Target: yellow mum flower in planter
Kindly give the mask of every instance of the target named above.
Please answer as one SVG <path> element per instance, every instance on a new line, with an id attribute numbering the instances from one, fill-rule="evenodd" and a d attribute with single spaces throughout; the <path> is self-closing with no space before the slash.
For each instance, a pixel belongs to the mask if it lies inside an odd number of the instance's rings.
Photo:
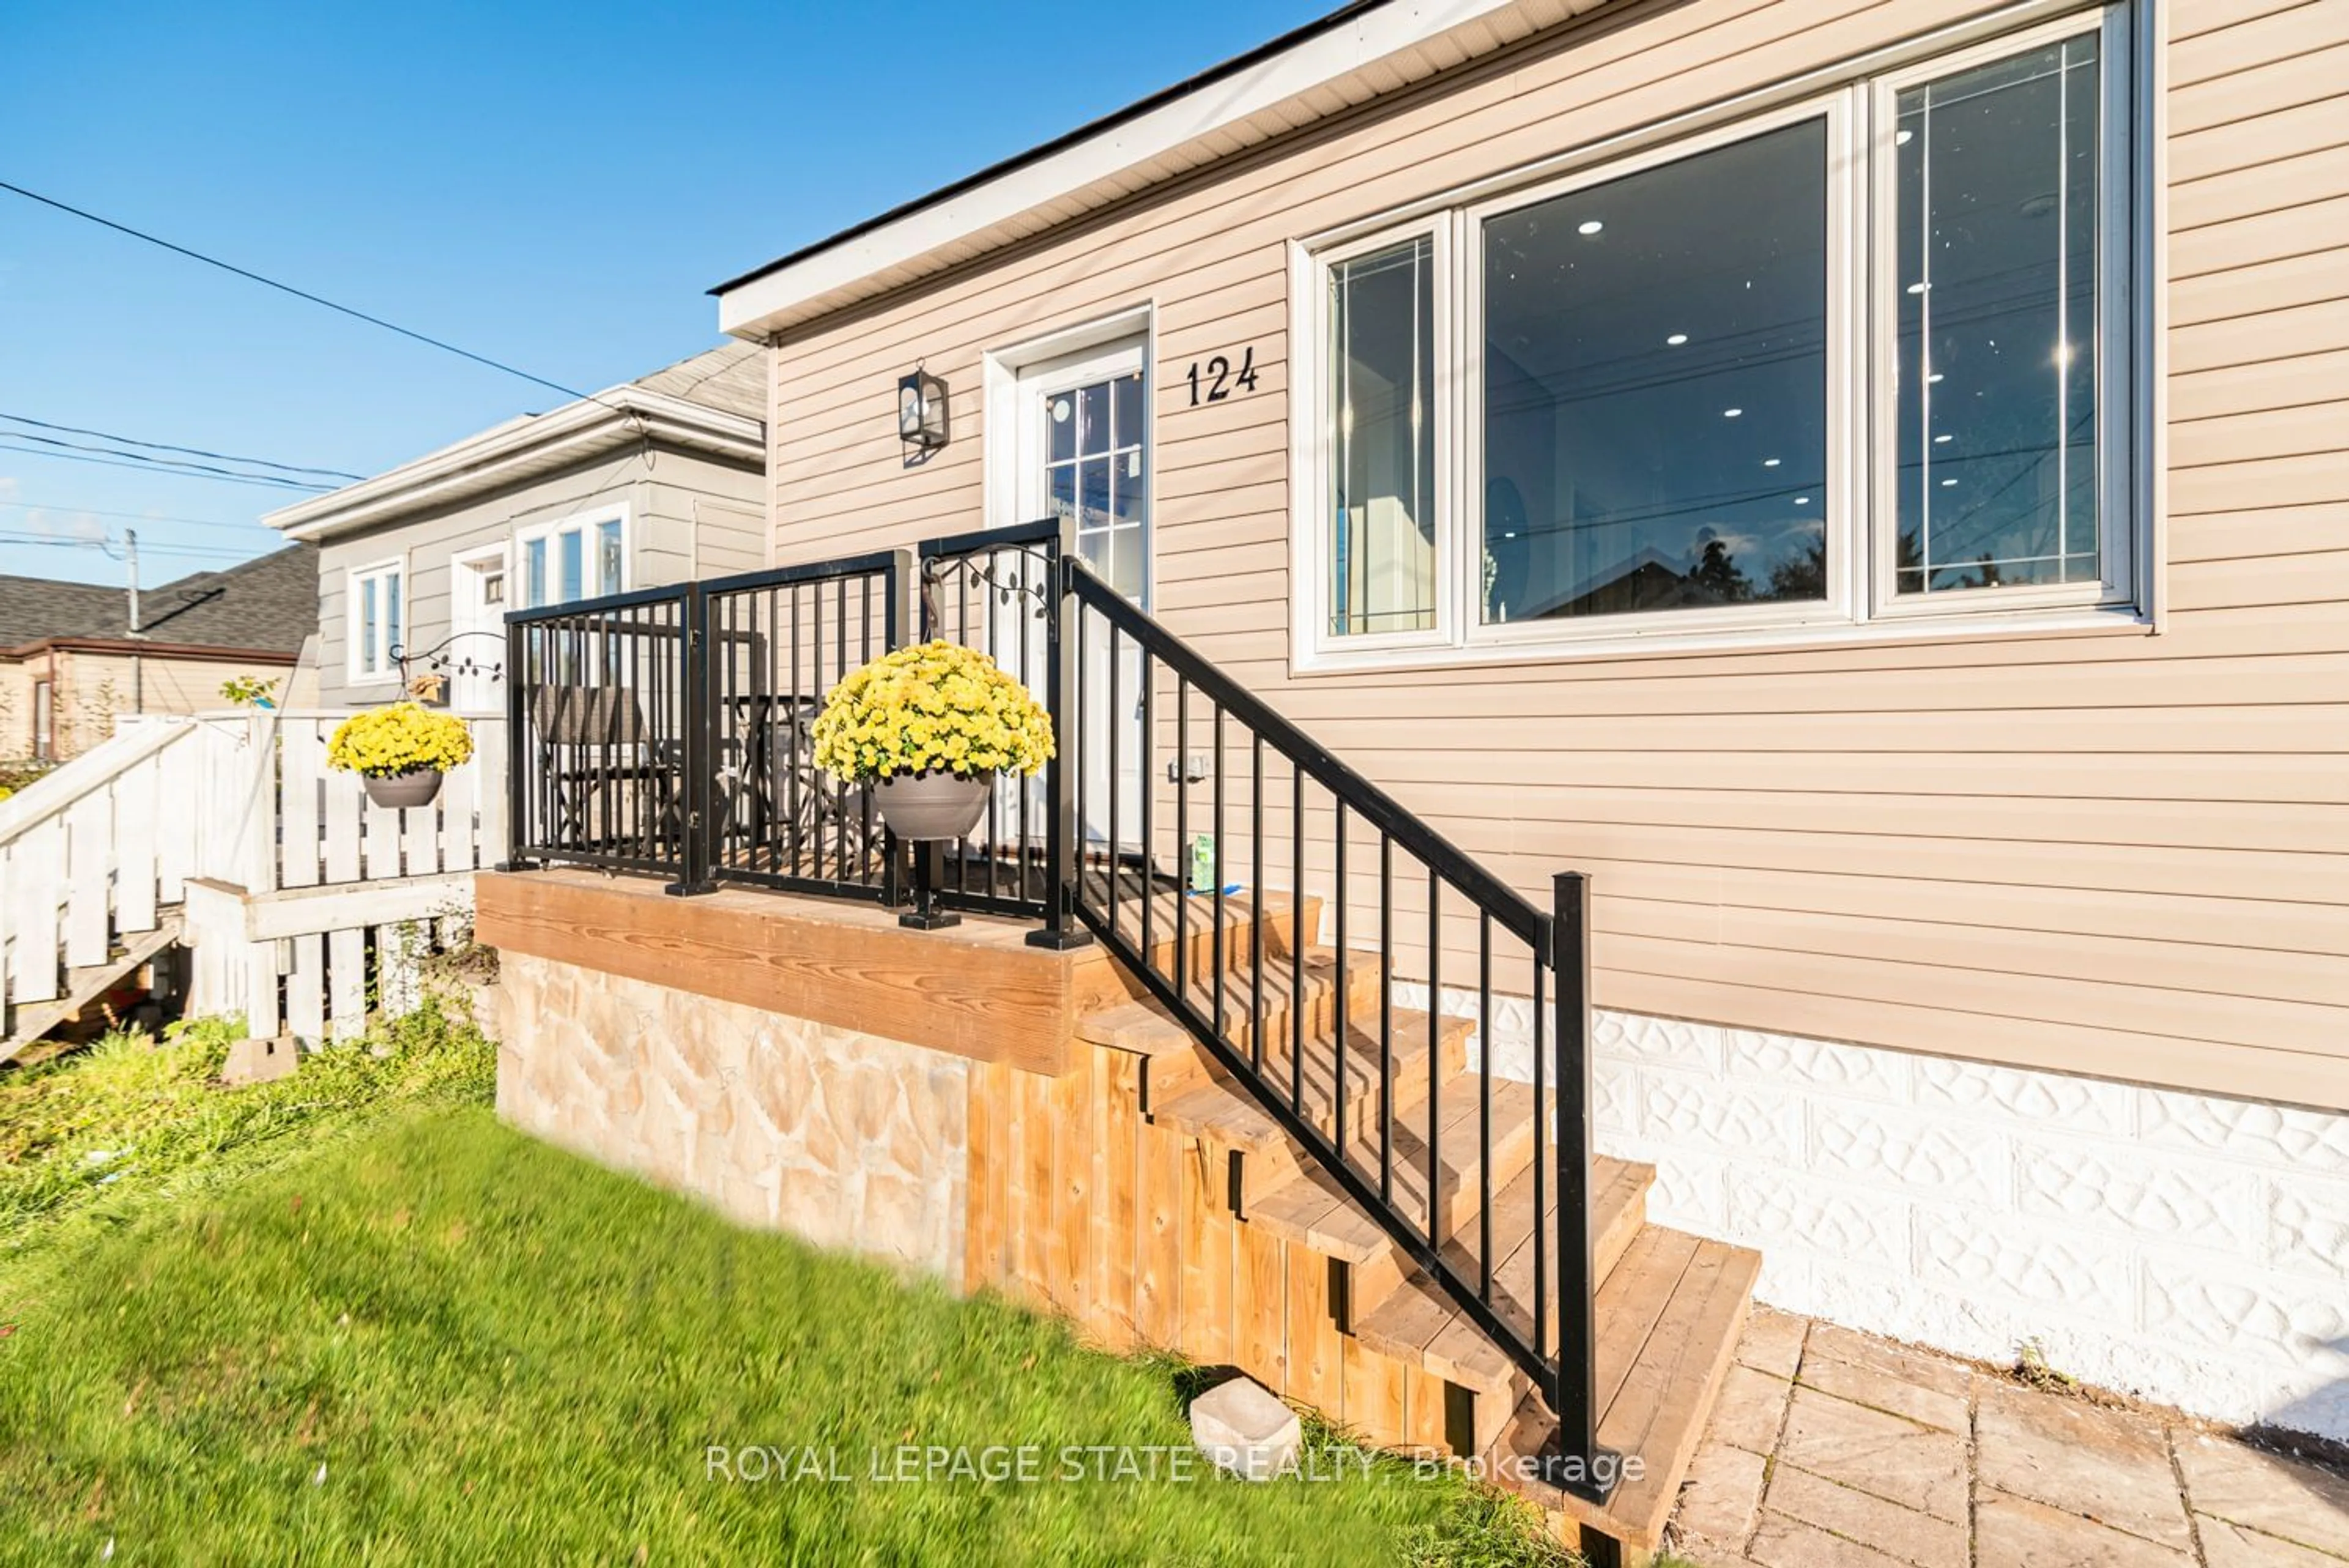
<path id="1" fill-rule="evenodd" d="M 1034 774 L 1054 756 L 1052 718 L 1026 689 L 978 650 L 943 640 L 898 649 L 867 664 L 839 683 L 830 694 L 812 731 L 815 763 L 845 782 L 874 784 L 885 819 L 902 838 L 953 838 L 968 834 L 985 810 L 990 781 L 999 774 Z"/>
<path id="2" fill-rule="evenodd" d="M 427 805 L 437 793 L 442 773 L 470 760 L 473 748 L 469 724 L 454 715 L 431 711 L 412 701 L 405 701 L 355 714 L 341 723 L 329 740 L 327 760 L 330 767 L 361 774 L 371 798 L 383 806 Z"/>

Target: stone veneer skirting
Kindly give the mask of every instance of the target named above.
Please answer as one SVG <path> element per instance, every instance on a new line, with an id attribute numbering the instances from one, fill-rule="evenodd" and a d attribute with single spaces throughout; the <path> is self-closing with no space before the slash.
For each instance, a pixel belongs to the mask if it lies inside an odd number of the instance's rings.
<path id="1" fill-rule="evenodd" d="M 502 955 L 494 1033 L 501 1043 L 496 1108 L 512 1126 L 603 1163 L 703 1198 L 740 1223 L 785 1230 L 816 1244 L 851 1250 L 957 1282 L 962 1280 L 969 1062 L 959 1056 L 511 950 Z"/>
<path id="2" fill-rule="evenodd" d="M 1776 1307 L 1975 1357 L 2005 1363 L 2032 1341 L 2054 1369 L 2206 1416 L 2349 1439 L 2349 1116 L 1602 1010 L 1595 1020 L 1593 1127 L 1601 1152 L 1657 1166 L 1649 1211 L 1653 1221 L 1760 1249 L 1764 1262 L 1756 1296 Z M 1503 1074 L 1529 1078 L 1531 1018 L 1525 1002 L 1495 998 L 1494 1033 Z M 1475 1015 L 1475 996 L 1445 990 L 1444 1012 Z M 1424 986 L 1397 985 L 1398 1003 L 1424 1006 Z"/>

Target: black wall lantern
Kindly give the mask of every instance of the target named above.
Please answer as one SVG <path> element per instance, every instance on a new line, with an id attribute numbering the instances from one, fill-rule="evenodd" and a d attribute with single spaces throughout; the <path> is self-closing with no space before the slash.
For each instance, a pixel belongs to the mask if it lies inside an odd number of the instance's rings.
<path id="1" fill-rule="evenodd" d="M 905 450 L 905 464 L 910 467 L 923 462 L 948 442 L 947 389 L 941 379 L 917 366 L 916 370 L 902 378 L 898 385 L 898 431 Z"/>

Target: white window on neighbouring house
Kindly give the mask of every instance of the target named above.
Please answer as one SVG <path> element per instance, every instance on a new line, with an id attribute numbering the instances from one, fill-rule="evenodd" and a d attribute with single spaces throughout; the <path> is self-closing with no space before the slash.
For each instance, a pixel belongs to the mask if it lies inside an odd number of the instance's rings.
<path id="1" fill-rule="evenodd" d="M 521 573 L 520 607 L 532 608 L 623 592 L 627 588 L 627 512 L 624 505 L 522 529 L 516 535 Z"/>
<path id="2" fill-rule="evenodd" d="M 353 569 L 347 575 L 347 673 L 353 681 L 396 680 L 407 634 L 404 600 L 404 562 L 394 560 Z"/>
<path id="3" fill-rule="evenodd" d="M 1299 300 L 1320 347 L 1300 385 L 1300 522 L 1302 654 L 1403 658 L 1627 645 L 1659 637 L 1784 638 L 1932 615 L 2016 617 L 2135 607 L 2138 575 L 2131 460 L 2144 405 L 2132 357 L 2136 219 L 2128 11 L 2117 6 L 1912 63 L 1684 138 L 1506 190 L 1498 181 L 1403 223 L 1301 246 Z"/>
<path id="4" fill-rule="evenodd" d="M 32 741 L 34 760 L 47 762 L 55 760 L 55 742 L 54 686 L 48 679 L 34 681 L 32 691 Z"/>

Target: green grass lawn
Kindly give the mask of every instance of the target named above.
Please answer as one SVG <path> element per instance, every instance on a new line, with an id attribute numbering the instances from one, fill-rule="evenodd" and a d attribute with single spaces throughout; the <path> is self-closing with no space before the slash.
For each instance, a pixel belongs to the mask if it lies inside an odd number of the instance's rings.
<path id="1" fill-rule="evenodd" d="M 1528 1512 L 1447 1474 L 1430 1479 L 1394 1460 L 1332 1480 L 1060 1479 L 1095 1446 L 1186 1448 L 1179 1366 L 1086 1352 L 1059 1325 L 995 1300 L 968 1301 L 776 1235 L 740 1231 L 703 1209 L 513 1134 L 481 1107 L 477 1043 L 434 1036 L 367 1067 L 381 1094 L 310 1113 L 311 1137 L 231 1137 L 210 1179 L 160 1152 L 154 1173 L 93 1188 L 86 1172 L 57 1200 L 0 1210 L 35 1238 L 0 1262 L 0 1563 L 1554 1563 Z M 898 1448 L 1034 1446 L 1038 1480 L 871 1481 L 874 1451 L 892 1461 Z M 150 1082 L 136 1137 L 88 1121 L 5 1164 L 131 1165 L 175 1144 Z M 711 1446 L 818 1452 L 853 1480 L 748 1480 L 710 1474 Z M 100 1060 L 82 1067 L 139 1080 L 155 1065 Z M 116 1144 L 138 1144 L 133 1159 L 86 1162 Z M 45 1091 L 52 1135 L 70 1091 Z M 1325 1471 L 1341 1449 L 1319 1436 Z"/>

